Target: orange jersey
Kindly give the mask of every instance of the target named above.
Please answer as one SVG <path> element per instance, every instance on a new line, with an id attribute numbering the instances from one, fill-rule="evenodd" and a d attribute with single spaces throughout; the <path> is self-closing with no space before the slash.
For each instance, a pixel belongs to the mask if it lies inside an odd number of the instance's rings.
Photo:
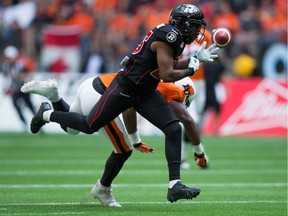
<path id="1" fill-rule="evenodd" d="M 160 82 L 157 88 L 157 89 L 167 101 L 169 104 L 172 100 L 176 100 L 182 103 L 184 101 L 185 97 L 185 95 L 183 91 L 175 85 L 172 83 L 168 83 Z M 110 74 L 100 75 L 99 78 L 106 87 L 109 86 L 112 81 L 116 75 L 116 73 L 112 73 Z"/>
<path id="2" fill-rule="evenodd" d="M 169 104 L 172 100 L 176 100 L 182 103 L 184 100 L 185 96 L 184 92 L 180 89 L 173 83 L 168 83 L 160 82 L 157 88 L 157 89 L 167 101 Z"/>
<path id="3" fill-rule="evenodd" d="M 116 75 L 118 73 L 110 73 L 103 75 L 99 75 L 99 79 L 101 80 L 105 87 L 108 87 Z"/>

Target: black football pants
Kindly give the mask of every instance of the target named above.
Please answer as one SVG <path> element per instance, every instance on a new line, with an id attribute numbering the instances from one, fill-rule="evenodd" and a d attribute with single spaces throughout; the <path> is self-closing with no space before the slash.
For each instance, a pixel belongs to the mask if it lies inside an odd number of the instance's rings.
<path id="1" fill-rule="evenodd" d="M 102 127 L 104 126 L 128 108 L 133 107 L 135 108 L 137 112 L 162 131 L 165 135 L 165 153 L 169 168 L 169 180 L 180 179 L 181 146 L 181 127 L 171 107 L 168 103 L 158 91 L 155 91 L 147 95 L 139 97 L 140 96 L 134 96 L 130 94 L 118 85 L 118 84 L 115 78 L 87 117 L 83 115 L 76 113 L 53 111 L 49 120 L 59 123 L 63 127 L 67 127 L 75 129 L 87 134 L 91 134 L 98 131 Z"/>

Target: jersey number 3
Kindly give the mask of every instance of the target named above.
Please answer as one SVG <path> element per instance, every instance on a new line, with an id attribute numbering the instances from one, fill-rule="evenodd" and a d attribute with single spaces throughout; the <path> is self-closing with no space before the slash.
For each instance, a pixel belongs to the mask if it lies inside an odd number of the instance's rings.
<path id="1" fill-rule="evenodd" d="M 134 55 L 138 54 L 141 50 L 144 45 L 145 41 L 146 43 L 152 35 L 153 33 L 151 30 L 145 37 L 143 40 L 132 53 Z"/>

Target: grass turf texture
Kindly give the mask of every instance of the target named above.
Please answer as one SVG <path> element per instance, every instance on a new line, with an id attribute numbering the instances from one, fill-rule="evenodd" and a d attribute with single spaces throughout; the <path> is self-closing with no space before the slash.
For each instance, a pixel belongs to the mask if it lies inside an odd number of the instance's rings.
<path id="1" fill-rule="evenodd" d="M 267 216 L 287 216 L 287 139 L 228 137 L 203 137 L 203 142 L 211 164 L 209 169 L 203 170 L 197 167 L 192 159 L 192 148 L 190 154 L 192 166 L 190 170 L 181 170 L 182 182 L 189 186 L 201 188 L 202 192 L 198 198 L 191 200 L 180 200 L 175 203 L 170 203 L 166 200 L 168 177 L 166 162 L 164 152 L 164 137 L 142 137 L 143 141 L 156 148 L 155 154 L 147 154 L 134 151 L 132 155 L 113 184 L 113 192 L 117 200 L 123 208 L 112 208 L 102 207 L 99 202 L 91 197 L 90 190 L 93 185 L 102 174 L 104 165 L 107 158 L 111 154 L 111 149 L 103 139 L 96 135 L 84 135 L 72 136 L 64 134 L 42 134 L 37 135 L 27 134 L 0 133 L 0 215 L 10 216 L 19 215 L 84 215 L 155 216 L 165 216 L 169 215 L 178 216 L 198 215 L 219 216 L 252 216 L 256 215 Z"/>

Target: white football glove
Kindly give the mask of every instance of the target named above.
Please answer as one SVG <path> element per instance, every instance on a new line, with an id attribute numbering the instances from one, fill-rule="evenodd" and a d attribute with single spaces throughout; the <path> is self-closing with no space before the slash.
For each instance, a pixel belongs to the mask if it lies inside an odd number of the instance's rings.
<path id="1" fill-rule="evenodd" d="M 195 73 L 199 68 L 200 63 L 198 59 L 194 57 L 190 57 L 190 61 L 188 65 L 188 67 L 185 72 L 186 76 L 193 76 Z"/>
<path id="2" fill-rule="evenodd" d="M 194 70 L 194 73 L 199 69 L 200 63 L 199 59 L 198 59 L 194 57 L 190 57 L 190 61 L 188 65 L 188 68 L 190 68 Z"/>
<path id="3" fill-rule="evenodd" d="M 206 49 L 205 48 L 207 43 L 205 40 L 204 42 L 201 47 L 200 47 L 196 53 L 195 57 L 200 61 L 205 62 L 213 62 L 216 57 L 217 59 L 218 55 L 219 54 L 215 53 L 219 48 L 220 47 L 217 47 L 215 43 L 214 43 Z"/>

